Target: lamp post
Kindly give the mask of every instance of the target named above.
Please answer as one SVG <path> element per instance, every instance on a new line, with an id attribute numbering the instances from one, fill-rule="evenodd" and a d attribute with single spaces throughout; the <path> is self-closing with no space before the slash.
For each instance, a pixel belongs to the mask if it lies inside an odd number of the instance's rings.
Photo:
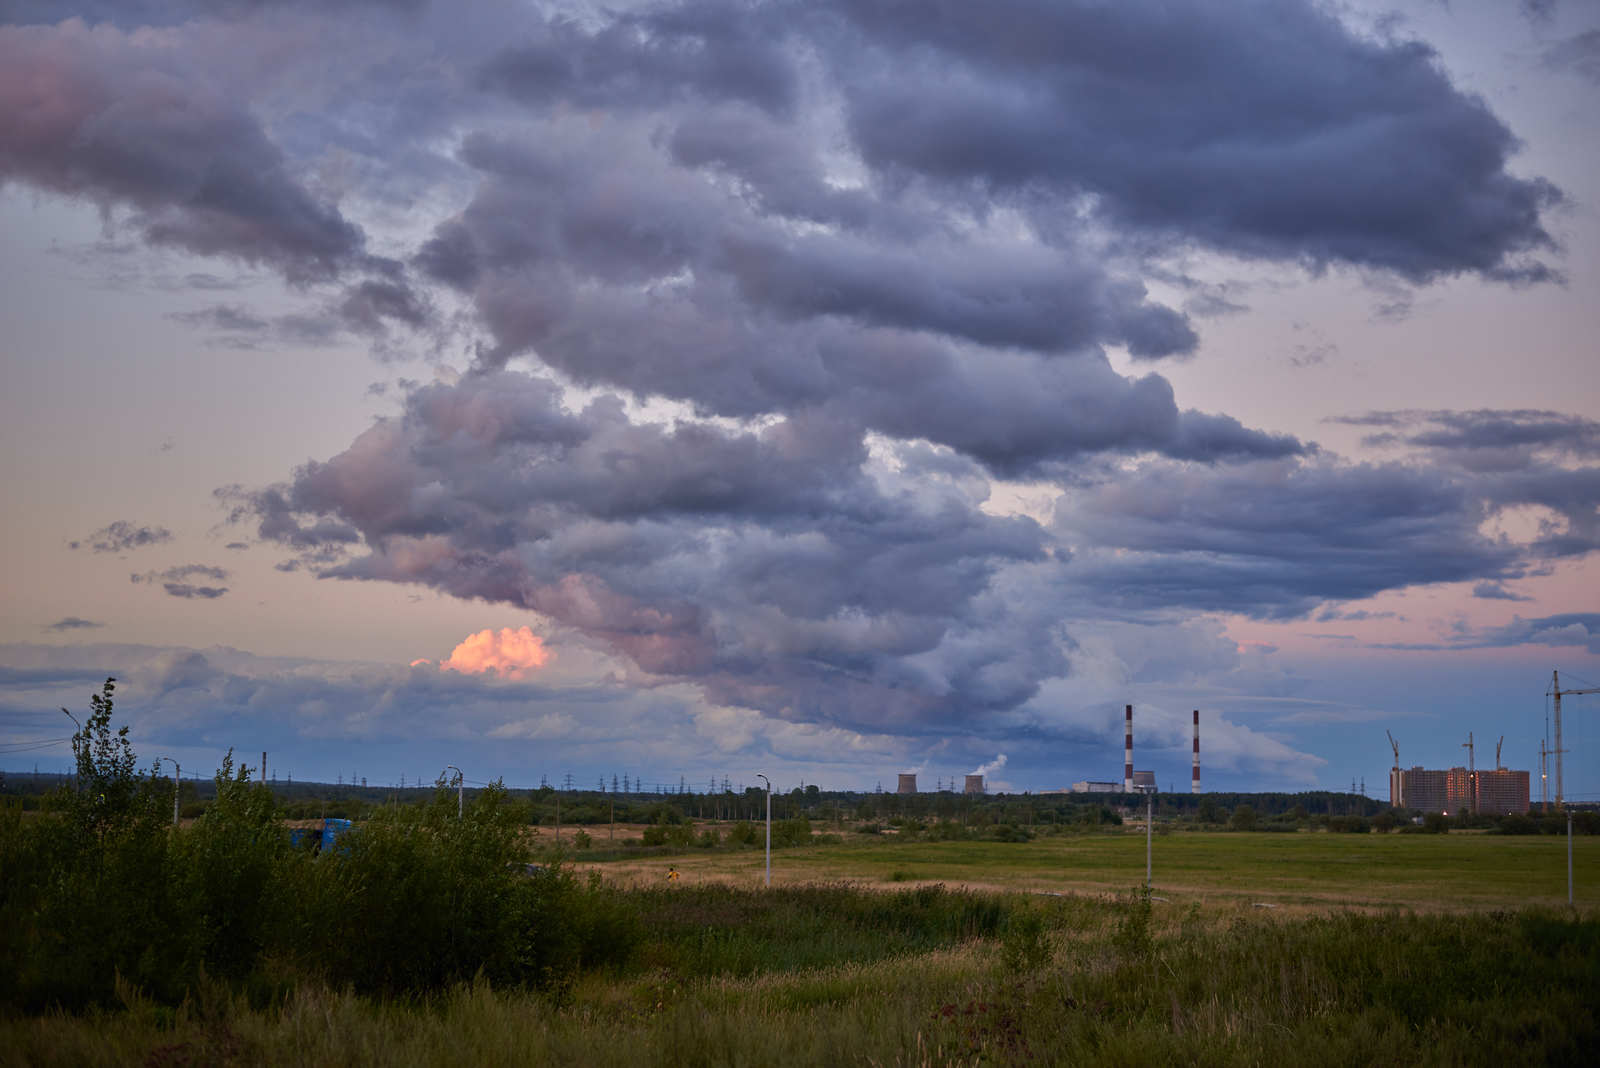
<path id="1" fill-rule="evenodd" d="M 771 878 L 771 783 L 766 775 L 758 773 L 757 777 L 762 779 L 766 785 L 766 837 L 765 856 L 766 860 L 765 875 L 765 885 L 770 888 Z"/>
<path id="2" fill-rule="evenodd" d="M 1147 867 L 1145 885 L 1146 889 L 1150 889 L 1152 878 L 1152 838 L 1153 816 L 1153 797 L 1157 788 L 1153 786 L 1142 786 L 1137 788 L 1146 795 L 1147 803 Z"/>
<path id="3" fill-rule="evenodd" d="M 456 782 L 458 789 L 458 820 L 462 818 L 463 814 L 463 791 L 464 775 L 461 770 L 453 765 L 446 765 L 446 770 L 452 770 L 456 772 Z"/>
<path id="4" fill-rule="evenodd" d="M 179 826 L 181 765 L 173 758 L 163 757 L 158 757 L 158 763 L 163 760 L 172 763 L 174 767 L 174 791 L 173 824 L 175 829 Z"/>
<path id="5" fill-rule="evenodd" d="M 79 753 L 79 735 L 83 734 L 82 726 L 68 710 L 64 707 L 59 710 L 74 723 L 77 730 L 73 738 L 73 745 L 75 760 Z M 81 783 L 74 767 L 75 792 L 81 791 Z M 83 738 L 82 743 L 87 748 L 88 738 Z"/>

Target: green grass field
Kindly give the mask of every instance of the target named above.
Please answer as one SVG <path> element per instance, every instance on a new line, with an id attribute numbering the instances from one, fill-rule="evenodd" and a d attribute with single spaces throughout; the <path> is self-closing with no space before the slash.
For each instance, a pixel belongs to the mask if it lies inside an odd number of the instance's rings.
<path id="1" fill-rule="evenodd" d="M 422 1065 L 485 1064 L 684 1065 L 1379 1064 L 1592 1064 L 1600 1060 L 1600 839 L 1575 840 L 1578 908 L 1566 909 L 1566 840 L 1545 837 L 1180 833 L 1156 837 L 1153 899 L 1135 890 L 1144 878 L 1145 837 L 1122 833 L 1042 838 L 1023 843 L 854 841 L 775 851 L 773 889 L 762 889 L 762 850 L 713 850 L 583 861 L 602 880 L 586 893 L 636 937 L 633 954 L 541 993 L 466 982 L 407 997 L 363 996 L 303 977 L 274 986 L 270 959 L 259 983 L 204 982 L 176 1007 L 119 986 L 121 1006 L 0 1019 L 0 1063 L 35 1065 Z"/>
<path id="2" fill-rule="evenodd" d="M 1173 900 L 1257 901 L 1285 906 L 1436 909 L 1494 909 L 1567 904 L 1567 839 L 1476 834 L 1433 835 L 1214 833 L 1157 834 L 1152 845 L 1153 890 Z M 905 842 L 870 840 L 773 852 L 775 883 L 846 881 L 882 886 L 902 882 L 935 882 L 1001 891 L 1119 893 L 1144 881 L 1146 846 L 1143 834 L 1121 833 L 1038 838 L 1028 842 Z M 703 852 L 585 864 L 608 878 L 642 884 L 662 879 L 671 864 L 686 878 L 756 885 L 764 876 L 761 850 L 738 852 Z M 1577 837 L 1573 846 L 1575 905 L 1588 908 L 1600 907 L 1600 838 Z"/>

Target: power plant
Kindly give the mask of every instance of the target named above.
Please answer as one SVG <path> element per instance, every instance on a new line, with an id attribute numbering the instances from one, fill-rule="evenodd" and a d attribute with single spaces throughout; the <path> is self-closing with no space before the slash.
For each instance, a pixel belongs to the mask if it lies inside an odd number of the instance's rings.
<path id="1" fill-rule="evenodd" d="M 1129 793 L 1156 790 L 1156 780 L 1154 771 L 1138 771 L 1134 770 L 1133 745 L 1133 706 L 1129 703 L 1125 708 L 1124 764 L 1120 792 Z M 1117 782 L 1086 780 L 1072 783 L 1071 793 L 1116 793 L 1119 789 Z M 1199 712 L 1194 710 L 1194 727 L 1192 789 L 1194 793 L 1200 793 L 1199 762 Z"/>
<path id="2" fill-rule="evenodd" d="M 964 791 L 965 794 L 984 794 L 984 777 L 980 774 L 968 774 L 965 776 Z"/>
<path id="3" fill-rule="evenodd" d="M 897 793 L 902 794 L 913 794 L 917 793 L 917 777 L 916 773 L 900 773 L 898 777 L 898 784 Z"/>

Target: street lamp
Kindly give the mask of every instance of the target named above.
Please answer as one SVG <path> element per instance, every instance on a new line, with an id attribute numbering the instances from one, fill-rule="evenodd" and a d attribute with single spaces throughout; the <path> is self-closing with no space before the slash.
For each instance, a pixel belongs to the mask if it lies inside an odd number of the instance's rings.
<path id="1" fill-rule="evenodd" d="M 761 778 L 766 785 L 766 841 L 765 854 L 766 858 L 765 885 L 770 888 L 771 878 L 771 783 L 766 775 L 758 773 L 756 777 Z"/>
<path id="2" fill-rule="evenodd" d="M 75 759 L 79 756 L 79 735 L 83 734 L 82 726 L 68 710 L 64 707 L 59 710 L 74 723 L 77 730 L 72 740 Z M 81 780 L 74 769 L 75 791 L 81 791 Z M 87 747 L 88 739 L 84 738 L 82 744 Z"/>
<path id="3" fill-rule="evenodd" d="M 461 770 L 453 765 L 446 765 L 446 770 L 454 770 L 456 773 L 456 783 L 458 787 L 458 820 L 462 818 L 463 812 L 463 791 L 464 775 Z"/>
<path id="4" fill-rule="evenodd" d="M 1147 866 L 1145 886 L 1148 891 L 1150 887 L 1152 870 L 1151 863 L 1151 849 L 1153 818 L 1153 797 L 1157 788 L 1153 785 L 1136 786 L 1137 791 L 1144 793 L 1147 799 Z"/>
<path id="5" fill-rule="evenodd" d="M 166 761 L 172 763 L 174 767 L 174 792 L 173 825 L 176 829 L 179 824 L 179 811 L 181 767 L 175 759 L 162 756 L 157 759 L 158 766 L 161 761 Z"/>

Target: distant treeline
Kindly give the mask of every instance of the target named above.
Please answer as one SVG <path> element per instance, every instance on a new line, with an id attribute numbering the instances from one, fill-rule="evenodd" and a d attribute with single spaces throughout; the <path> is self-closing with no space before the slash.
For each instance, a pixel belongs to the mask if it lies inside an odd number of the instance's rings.
<path id="1" fill-rule="evenodd" d="M 819 830 L 872 821 L 883 825 L 951 823 L 976 828 L 1006 825 L 1026 828 L 1118 824 L 1124 815 L 1143 817 L 1145 795 L 1120 793 L 968 794 L 945 791 L 910 794 L 825 790 L 812 785 L 772 794 L 773 820 L 806 819 Z M 1424 812 L 1395 808 L 1369 796 L 1329 791 L 1295 792 L 1156 793 L 1153 808 L 1158 821 L 1251 830 L 1289 830 L 1309 826 L 1338 830 L 1390 830 L 1424 821 Z M 599 790 L 509 789 L 496 786 L 519 821 L 530 826 L 595 827 L 613 823 L 667 825 L 691 822 L 760 822 L 766 815 L 766 796 L 759 787 L 709 792 L 625 793 Z M 385 808 L 425 805 L 436 796 L 436 784 L 405 788 L 281 781 L 264 784 L 285 819 L 368 818 Z M 47 808 L 71 790 L 73 776 L 0 772 L 0 796 L 25 809 Z M 200 816 L 218 795 L 215 781 L 183 779 L 180 784 L 180 813 L 186 820 Z M 1511 833 L 1553 832 L 1558 825 L 1538 812 L 1509 822 Z M 1464 813 L 1451 817 L 1444 827 L 1498 827 L 1505 819 Z M 1600 833 L 1600 816 L 1582 810 L 1575 815 L 1578 833 Z M 462 792 L 468 802 L 479 796 L 485 787 L 468 785 Z"/>

